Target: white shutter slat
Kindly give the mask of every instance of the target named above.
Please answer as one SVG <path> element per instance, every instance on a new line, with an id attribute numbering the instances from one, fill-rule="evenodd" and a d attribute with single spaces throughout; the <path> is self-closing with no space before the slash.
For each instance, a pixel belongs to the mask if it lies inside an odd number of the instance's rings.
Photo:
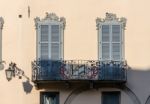
<path id="1" fill-rule="evenodd" d="M 120 60 L 121 54 L 121 50 L 120 52 L 121 48 L 121 37 L 120 39 L 121 35 L 121 31 L 120 28 L 121 30 L 120 25 L 112 25 L 112 59 L 115 60 Z"/>
<path id="2" fill-rule="evenodd" d="M 48 25 L 41 25 L 41 42 L 48 42 L 48 34 L 49 28 L 48 30 Z"/>
<path id="3" fill-rule="evenodd" d="M 109 34 L 110 34 L 109 31 L 109 25 L 102 25 L 102 42 L 109 42 L 110 39 Z"/>
<path id="4" fill-rule="evenodd" d="M 51 46 L 51 59 L 54 60 L 58 60 L 59 58 L 59 44 L 57 43 L 52 43 Z"/>
<path id="5" fill-rule="evenodd" d="M 47 60 L 49 55 L 48 54 L 48 46 L 49 48 L 48 43 L 41 43 L 41 53 L 40 51 L 41 55 L 41 59 L 43 60 Z"/>
<path id="6" fill-rule="evenodd" d="M 102 54 L 101 52 L 102 56 L 102 60 L 109 60 L 110 56 L 110 26 L 108 25 L 102 25 L 102 30 L 101 43 L 101 48 L 102 52 L 101 50 Z"/>
<path id="7" fill-rule="evenodd" d="M 41 25 L 41 31 L 40 40 L 39 45 L 40 43 L 40 59 L 45 60 L 47 60 L 49 56 L 49 51 L 48 48 L 49 50 L 48 46 L 49 48 L 48 40 L 48 36 L 49 30 L 48 25 Z"/>
<path id="8" fill-rule="evenodd" d="M 59 25 L 52 25 L 51 28 L 51 36 L 52 34 L 51 38 L 51 42 L 59 42 Z"/>
<path id="9" fill-rule="evenodd" d="M 120 30 L 120 25 L 112 25 L 112 42 L 120 42 L 120 35 L 121 37 Z"/>
<path id="10" fill-rule="evenodd" d="M 112 46 L 112 50 L 113 60 L 120 60 L 120 43 L 113 43 Z"/>
<path id="11" fill-rule="evenodd" d="M 51 49 L 50 47 L 51 51 L 51 59 L 54 60 L 60 60 L 60 30 L 59 25 L 51 25 Z"/>
<path id="12" fill-rule="evenodd" d="M 105 60 L 109 60 L 110 56 L 109 58 L 110 50 L 109 43 L 102 43 L 102 59 Z"/>

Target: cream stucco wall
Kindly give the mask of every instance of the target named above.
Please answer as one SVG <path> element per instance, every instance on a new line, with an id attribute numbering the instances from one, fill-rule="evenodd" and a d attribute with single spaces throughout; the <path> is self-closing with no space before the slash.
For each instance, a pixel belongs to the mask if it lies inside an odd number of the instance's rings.
<path id="1" fill-rule="evenodd" d="M 98 55 L 97 50 L 97 36 L 96 23 L 95 21 L 98 16 L 104 18 L 106 12 L 116 13 L 118 17 L 127 17 L 127 24 L 125 32 L 125 58 L 128 64 L 131 68 L 128 72 L 128 80 L 127 84 L 137 95 L 140 99 L 143 104 L 144 104 L 147 98 L 150 94 L 149 74 L 150 66 L 150 28 L 149 30 L 150 22 L 150 12 L 149 14 L 150 5 L 149 7 L 150 1 L 148 0 L 85 0 L 23 0 L 0 0 L 0 14 L 4 19 L 5 23 L 2 32 L 2 44 L 3 42 L 2 54 L 3 60 L 6 60 L 5 69 L 8 68 L 8 64 L 12 61 L 16 63 L 18 67 L 25 71 L 25 73 L 31 80 L 31 61 L 35 60 L 36 52 L 36 33 L 34 23 L 34 18 L 37 16 L 44 19 L 45 12 L 53 12 L 62 18 L 62 16 L 66 18 L 66 26 L 64 34 L 64 59 L 79 59 L 88 60 L 92 59 L 96 60 Z M 0 104 L 39 104 L 39 90 L 36 90 L 33 86 L 32 93 L 26 94 L 23 90 L 22 82 L 27 81 L 24 78 L 20 80 L 16 78 L 9 82 L 5 79 L 5 70 L 0 71 Z M 95 104 L 97 104 L 100 100 L 98 96 L 101 94 L 96 91 L 91 90 L 89 96 L 93 95 L 97 97 L 91 97 L 94 98 L 90 101 L 96 101 Z M 65 101 L 66 96 L 71 92 L 69 91 L 60 89 L 61 97 L 61 103 Z M 125 104 L 132 104 L 129 97 L 124 93 L 122 93 L 123 101 L 127 101 L 129 103 L 122 103 Z M 86 98 L 86 91 L 73 100 L 79 101 L 79 99 Z M 30 6 L 31 14 L 30 18 L 28 18 L 28 6 Z M 19 13 L 24 17 L 18 18 Z M 55 91 L 58 91 L 57 87 Z M 75 104 L 75 102 L 72 103 Z"/>

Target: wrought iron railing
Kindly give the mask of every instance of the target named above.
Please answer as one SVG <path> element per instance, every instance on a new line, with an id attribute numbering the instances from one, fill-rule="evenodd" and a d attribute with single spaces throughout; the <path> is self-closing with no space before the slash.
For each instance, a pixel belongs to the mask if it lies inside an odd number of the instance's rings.
<path id="1" fill-rule="evenodd" d="M 111 61 L 109 62 L 101 62 L 100 67 L 100 71 L 99 69 L 100 73 L 99 72 L 100 77 L 99 75 L 99 80 L 102 80 L 107 81 L 105 80 L 110 81 L 114 81 L 112 80 L 117 81 L 126 81 L 127 79 L 127 70 L 126 70 L 128 67 L 126 62 Z"/>
<path id="2" fill-rule="evenodd" d="M 39 60 L 41 61 L 36 61 L 32 62 L 32 80 L 35 81 L 49 81 L 54 80 L 52 81 L 59 80 L 93 80 L 110 81 L 126 81 L 126 74 L 127 64 L 124 62 L 120 62 L 114 61 L 104 62 L 89 60 L 62 60 L 64 61 L 56 60 Z"/>

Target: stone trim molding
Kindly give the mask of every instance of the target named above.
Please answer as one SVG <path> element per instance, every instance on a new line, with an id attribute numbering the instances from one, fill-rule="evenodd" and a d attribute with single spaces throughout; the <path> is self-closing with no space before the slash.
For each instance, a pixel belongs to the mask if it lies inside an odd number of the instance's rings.
<path id="1" fill-rule="evenodd" d="M 41 22 L 47 22 L 45 21 L 49 22 L 47 21 L 54 22 L 59 22 L 63 24 L 63 30 L 65 27 L 66 23 L 66 19 L 63 17 L 59 17 L 54 13 L 50 13 L 46 12 L 46 16 L 42 19 L 41 19 L 38 17 L 37 17 L 34 19 L 35 23 L 36 30 L 38 27 L 38 23 Z"/>
<path id="2" fill-rule="evenodd" d="M 123 27 L 121 28 L 125 29 L 126 25 L 126 23 L 127 19 L 124 17 L 118 18 L 116 14 L 110 13 L 107 12 L 105 16 L 105 18 L 101 18 L 97 17 L 96 22 L 97 29 L 99 29 L 100 23 L 111 22 L 117 22 L 122 23 L 122 24 Z"/>

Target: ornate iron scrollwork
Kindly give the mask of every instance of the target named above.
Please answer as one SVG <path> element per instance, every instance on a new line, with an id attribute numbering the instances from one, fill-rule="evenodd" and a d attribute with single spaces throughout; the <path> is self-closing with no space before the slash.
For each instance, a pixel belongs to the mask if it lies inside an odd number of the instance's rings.
<path id="1" fill-rule="evenodd" d="M 32 62 L 32 79 L 35 80 L 126 80 L 126 72 L 127 66 L 126 62 L 111 61 L 103 62 L 92 60 L 69 60 L 57 61 L 48 60 L 44 61 L 36 61 Z"/>

